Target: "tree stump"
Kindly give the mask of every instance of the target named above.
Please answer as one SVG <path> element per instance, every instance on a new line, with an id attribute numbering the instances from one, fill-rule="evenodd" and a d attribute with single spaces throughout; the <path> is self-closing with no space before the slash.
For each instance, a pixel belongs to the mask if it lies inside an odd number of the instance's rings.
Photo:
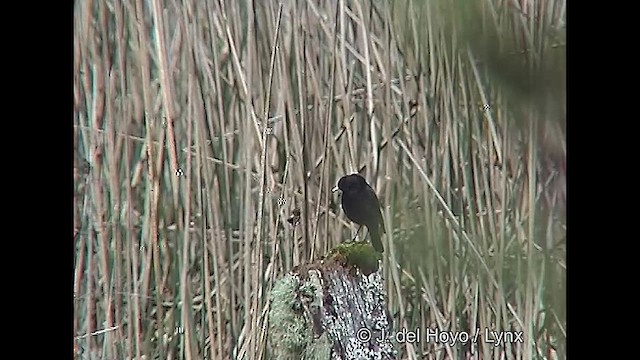
<path id="1" fill-rule="evenodd" d="M 279 359 L 396 359 L 397 353 L 391 341 L 392 320 L 388 314 L 383 283 L 382 270 L 379 265 L 381 256 L 368 243 L 354 242 L 343 244 L 332 250 L 326 258 L 313 263 L 299 266 L 277 281 L 270 295 L 268 358 Z"/>

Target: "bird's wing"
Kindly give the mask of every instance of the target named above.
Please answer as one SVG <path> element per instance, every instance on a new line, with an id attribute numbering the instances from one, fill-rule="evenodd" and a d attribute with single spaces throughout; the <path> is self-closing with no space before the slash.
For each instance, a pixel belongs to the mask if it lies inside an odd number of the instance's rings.
<path id="1" fill-rule="evenodd" d="M 385 229 L 381 210 L 379 201 L 376 195 L 374 190 L 368 185 L 368 191 L 370 197 L 376 201 L 369 202 L 377 205 L 373 206 L 367 207 L 368 216 L 366 217 L 369 219 L 375 219 L 379 226 L 382 233 L 386 233 Z"/>

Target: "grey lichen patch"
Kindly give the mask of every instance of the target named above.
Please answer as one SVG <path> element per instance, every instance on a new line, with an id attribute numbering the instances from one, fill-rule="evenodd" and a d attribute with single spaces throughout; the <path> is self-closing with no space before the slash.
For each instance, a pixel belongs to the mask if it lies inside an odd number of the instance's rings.
<path id="1" fill-rule="evenodd" d="M 323 293 L 320 277 L 311 270 L 305 280 L 293 273 L 288 274 L 277 282 L 270 294 L 271 306 L 269 314 L 269 344 L 270 358 L 277 359 L 293 359 L 298 360 L 327 359 L 331 347 L 327 339 L 323 334 L 321 323 L 317 321 L 317 314 L 321 310 Z"/>
<path id="2" fill-rule="evenodd" d="M 379 266 L 379 261 L 381 258 L 381 254 L 374 249 L 368 242 L 363 242 L 359 241 L 340 244 L 332 250 L 326 260 L 329 263 L 337 263 L 351 270 L 360 270 L 363 274 L 367 276 L 377 271 Z"/>
<path id="3" fill-rule="evenodd" d="M 307 346 L 312 336 L 309 329 L 306 325 L 304 317 L 302 315 L 302 306 L 296 293 L 298 288 L 299 282 L 297 276 L 289 274 L 276 283 L 270 295 L 271 303 L 271 308 L 269 314 L 269 334 L 271 350 L 277 359 L 300 359 L 302 353 Z"/>
<path id="4" fill-rule="evenodd" d="M 392 332 L 392 328 L 386 307 L 381 271 L 365 276 L 361 274 L 355 276 L 347 275 L 348 270 L 342 268 L 324 272 L 325 302 L 325 312 L 323 313 L 322 324 L 330 339 L 334 341 L 334 348 L 340 354 L 349 354 L 349 358 L 362 358 L 371 359 L 378 358 L 393 359 L 398 355 L 389 336 Z"/>

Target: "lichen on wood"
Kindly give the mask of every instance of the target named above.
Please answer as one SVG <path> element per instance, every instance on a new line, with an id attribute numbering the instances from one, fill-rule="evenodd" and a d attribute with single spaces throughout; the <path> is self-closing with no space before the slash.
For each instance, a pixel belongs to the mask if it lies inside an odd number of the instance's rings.
<path id="1" fill-rule="evenodd" d="M 380 266 L 380 255 L 368 243 L 356 243 L 342 244 L 331 251 L 325 259 L 296 267 L 289 273 L 277 281 L 270 295 L 269 330 L 269 357 L 275 359 L 395 359 L 397 354 L 389 338 L 392 326 L 386 306 L 384 283 Z"/>

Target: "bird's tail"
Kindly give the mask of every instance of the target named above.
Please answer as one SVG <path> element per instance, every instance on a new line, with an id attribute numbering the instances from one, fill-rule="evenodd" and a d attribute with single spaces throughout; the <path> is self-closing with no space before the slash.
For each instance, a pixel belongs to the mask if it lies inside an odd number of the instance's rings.
<path id="1" fill-rule="evenodd" d="M 380 253 L 384 252 L 384 248 L 382 244 L 379 229 L 377 226 L 373 226 L 369 228 L 369 232 L 370 234 L 373 247 Z"/>

